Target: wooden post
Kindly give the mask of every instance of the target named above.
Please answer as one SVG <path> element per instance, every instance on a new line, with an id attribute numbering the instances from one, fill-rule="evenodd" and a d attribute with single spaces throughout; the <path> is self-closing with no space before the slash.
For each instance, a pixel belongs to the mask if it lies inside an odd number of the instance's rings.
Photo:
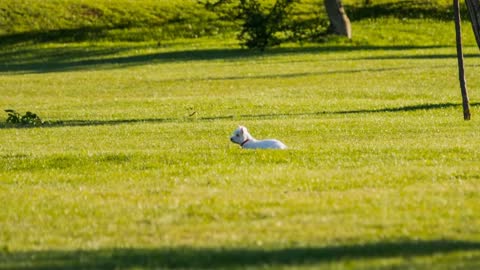
<path id="1" fill-rule="evenodd" d="M 471 120 L 470 108 L 465 76 L 464 65 L 463 48 L 462 43 L 461 26 L 460 11 L 459 0 L 453 0 L 454 11 L 455 21 L 456 41 L 457 53 L 459 73 L 459 78 L 462 97 L 463 112 L 464 116 L 464 120 Z"/>
<path id="2" fill-rule="evenodd" d="M 478 0 L 465 0 L 466 6 L 467 4 L 467 9 L 469 13 L 472 25 L 472 27 L 476 40 L 478 46 L 480 49 L 480 1 Z"/>

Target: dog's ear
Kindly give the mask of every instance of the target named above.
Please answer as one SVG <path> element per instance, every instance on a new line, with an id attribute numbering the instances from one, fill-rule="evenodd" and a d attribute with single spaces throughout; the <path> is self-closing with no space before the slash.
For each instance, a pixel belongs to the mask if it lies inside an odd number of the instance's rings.
<path id="1" fill-rule="evenodd" d="M 240 133 L 242 136 L 245 132 L 246 133 L 247 130 L 246 127 L 242 126 L 238 127 L 240 128 Z"/>

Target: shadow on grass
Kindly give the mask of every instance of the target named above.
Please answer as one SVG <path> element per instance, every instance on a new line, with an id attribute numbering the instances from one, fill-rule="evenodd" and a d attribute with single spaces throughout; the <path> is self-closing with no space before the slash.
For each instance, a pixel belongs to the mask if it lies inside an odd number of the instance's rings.
<path id="1" fill-rule="evenodd" d="M 475 242 L 444 240 L 427 241 L 382 242 L 357 245 L 353 245 L 318 247 L 307 247 L 276 249 L 271 250 L 250 248 L 191 248 L 187 247 L 152 249 L 108 249 L 71 251 L 53 250 L 47 251 L 7 252 L 0 253 L 0 269 L 21 270 L 34 270 L 91 269 L 211 269 L 257 267 L 272 267 L 312 265 L 350 260 L 362 260 L 397 257 L 410 258 L 416 256 L 429 256 L 455 252 L 480 251 L 480 243 Z"/>
<path id="2" fill-rule="evenodd" d="M 435 54 L 429 55 L 431 54 L 421 55 L 391 55 L 373 56 L 354 58 L 350 60 L 392 60 L 411 59 L 413 60 L 418 59 L 422 60 L 437 59 L 457 59 L 457 57 L 456 53 L 452 51 L 454 53 L 450 54 Z M 464 58 L 480 58 L 480 54 L 464 54 Z"/>
<path id="3" fill-rule="evenodd" d="M 182 82 L 189 81 L 187 82 L 198 81 L 225 81 L 246 80 L 279 79 L 284 79 L 304 77 L 311 76 L 316 76 L 340 74 L 368 73 L 372 73 L 391 72 L 400 71 L 411 70 L 418 67 L 418 65 L 411 64 L 407 65 L 403 65 L 398 67 L 365 68 L 345 69 L 323 71 L 301 72 L 296 72 L 281 74 L 259 74 L 240 76 L 210 76 L 198 78 L 186 78 L 164 79 L 158 81 L 165 82 Z M 424 68 L 430 70 L 452 68 L 457 68 L 456 64 L 452 62 L 452 65 L 443 65 L 431 66 Z M 471 65 L 464 65 L 467 67 L 473 67 L 477 66 L 473 64 Z"/>
<path id="4" fill-rule="evenodd" d="M 49 48 L 45 48 L 34 46 L 9 46 L 5 48 L 0 47 L 0 72 L 29 73 L 42 73 L 105 68 L 120 68 L 153 63 L 163 63 L 185 61 L 224 60 L 253 59 L 261 57 L 285 54 L 310 53 L 321 54 L 321 53 L 378 50 L 397 51 L 415 49 L 441 48 L 444 46 L 353 46 L 349 45 L 339 46 L 316 46 L 289 48 L 273 48 L 262 52 L 253 50 L 241 49 L 202 49 L 175 51 L 169 51 L 129 55 L 121 55 L 130 52 L 134 52 L 140 48 L 158 50 L 154 45 L 139 47 L 140 46 L 106 47 L 81 45 L 75 46 L 70 44 L 66 46 L 57 46 Z"/>
<path id="5" fill-rule="evenodd" d="M 403 67 L 379 68 L 365 68 L 351 69 L 335 70 L 315 72 L 303 72 L 280 74 L 252 75 L 242 76 L 213 76 L 195 79 L 167 79 L 162 81 L 166 82 L 191 81 L 223 81 L 246 80 L 265 79 L 269 79 L 284 78 L 282 79 L 295 78 L 309 76 L 331 75 L 336 74 L 349 74 L 367 72 L 386 72 L 393 71 L 408 70 L 414 68 L 411 66 L 401 66 Z M 445 69 L 445 66 L 440 67 Z"/>
<path id="6" fill-rule="evenodd" d="M 118 25 L 114 27 L 84 27 L 69 29 L 58 29 L 52 30 L 32 31 L 2 35 L 0 42 L 0 46 L 6 46 L 27 43 L 33 43 L 56 42 L 60 43 L 73 42 L 79 42 L 93 40 L 98 40 L 105 37 L 109 30 L 124 29 L 128 27 L 127 25 Z"/>
<path id="7" fill-rule="evenodd" d="M 269 119 L 284 118 L 307 117 L 326 115 L 366 114 L 379 113 L 400 112 L 425 111 L 431 110 L 444 109 L 456 107 L 460 108 L 462 104 L 450 103 L 441 103 L 437 104 L 425 104 L 386 108 L 372 109 L 346 110 L 334 111 L 327 111 L 296 113 L 255 114 L 232 115 L 220 116 L 189 118 L 155 118 L 133 119 L 103 120 L 77 120 L 55 121 L 46 122 L 41 128 L 70 127 L 95 126 L 103 126 L 129 124 L 148 123 L 167 123 L 176 122 L 199 121 L 208 121 L 242 119 Z M 25 128 L 35 128 L 30 126 L 20 126 L 3 123 L 0 123 L 0 129 Z M 470 103 L 472 107 L 480 106 L 480 103 Z"/>

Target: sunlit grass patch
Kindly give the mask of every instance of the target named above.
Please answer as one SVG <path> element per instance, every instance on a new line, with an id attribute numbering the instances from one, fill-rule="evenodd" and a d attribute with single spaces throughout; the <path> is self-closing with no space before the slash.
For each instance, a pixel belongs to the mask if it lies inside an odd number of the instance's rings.
<path id="1" fill-rule="evenodd" d="M 445 43 L 422 44 L 424 40 L 388 45 L 375 36 L 373 42 L 288 45 L 261 53 L 241 50 L 233 40 L 198 39 L 172 41 L 168 44 L 116 42 L 59 44 L 53 43 L 5 47 L 0 56 L 0 108 L 37 112 L 47 123 L 39 127 L 18 127 L 5 125 L 6 114 L 0 116 L 0 269 L 74 269 L 97 268 L 140 269 L 271 268 L 294 269 L 367 269 L 415 268 L 422 269 L 478 269 L 480 224 L 478 199 L 480 146 L 476 112 L 479 107 L 475 86 L 479 85 L 477 47 L 466 46 L 467 81 L 471 87 L 473 121 L 462 121 L 456 70 L 455 48 Z M 290 148 L 284 151 L 247 151 L 229 141 L 230 134 L 240 124 L 247 126 L 256 138 L 279 138 Z M 447 32 L 449 28 L 440 22 L 436 27 Z"/>

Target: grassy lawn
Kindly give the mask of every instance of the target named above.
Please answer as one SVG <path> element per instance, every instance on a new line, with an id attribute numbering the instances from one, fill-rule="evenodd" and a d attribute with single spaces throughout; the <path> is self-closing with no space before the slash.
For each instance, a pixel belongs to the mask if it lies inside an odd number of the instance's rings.
<path id="1" fill-rule="evenodd" d="M 367 20 L 354 24 L 354 42 L 332 41 L 326 44 L 285 45 L 262 53 L 240 49 L 235 40 L 217 37 L 143 42 L 112 41 L 92 42 L 3 44 L 0 49 L 0 109 L 31 110 L 48 122 L 42 128 L 19 128 L 5 124 L 6 114 L 0 116 L 0 269 L 363 269 L 480 269 L 480 149 L 478 52 L 467 24 L 465 30 L 467 83 L 470 87 L 473 120 L 463 122 L 452 22 L 389 19 Z M 278 138 L 290 147 L 284 151 L 246 151 L 228 141 L 230 134 L 241 123 L 257 138 Z M 427 30 L 436 37 L 423 35 Z"/>

